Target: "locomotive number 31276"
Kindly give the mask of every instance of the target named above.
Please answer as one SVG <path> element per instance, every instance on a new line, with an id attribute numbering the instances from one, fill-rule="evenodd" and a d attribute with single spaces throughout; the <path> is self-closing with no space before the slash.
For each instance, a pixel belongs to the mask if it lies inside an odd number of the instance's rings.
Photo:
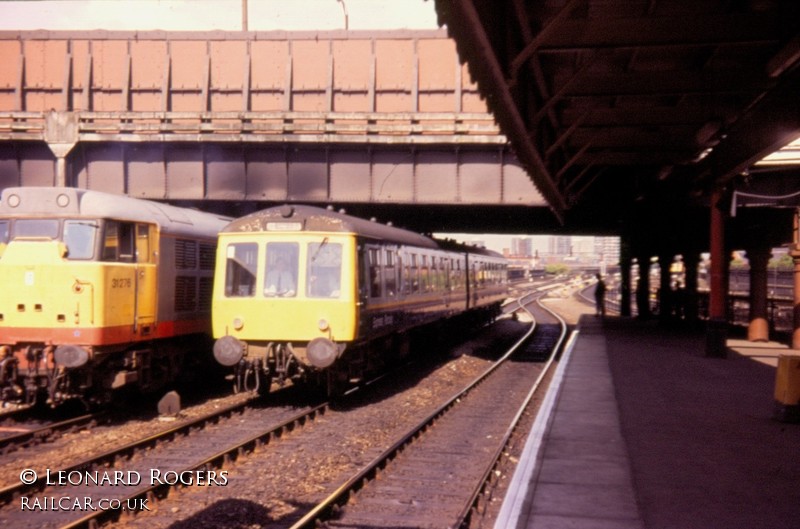
<path id="1" fill-rule="evenodd" d="M 132 286 L 132 282 L 131 278 L 114 278 L 111 282 L 112 288 L 129 288 Z"/>

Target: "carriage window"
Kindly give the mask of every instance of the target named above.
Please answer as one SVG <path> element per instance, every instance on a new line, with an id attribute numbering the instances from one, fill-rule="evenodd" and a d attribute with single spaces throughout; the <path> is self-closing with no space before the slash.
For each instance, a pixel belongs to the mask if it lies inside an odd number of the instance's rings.
<path id="1" fill-rule="evenodd" d="M 63 241 L 67 248 L 67 259 L 74 260 L 87 260 L 94 258 L 96 235 L 99 229 L 99 225 L 97 221 L 83 220 L 68 220 L 64 222 Z"/>
<path id="2" fill-rule="evenodd" d="M 370 248 L 368 250 L 370 297 L 381 297 L 382 293 L 382 283 L 380 263 L 379 258 L 380 256 L 378 248 Z"/>
<path id="3" fill-rule="evenodd" d="M 402 294 L 407 292 L 407 285 L 405 284 L 404 277 L 407 277 L 408 270 L 407 266 L 404 267 L 403 255 L 398 251 L 396 258 L 396 274 L 397 290 L 398 294 Z"/>
<path id="4" fill-rule="evenodd" d="M 406 258 L 403 265 L 403 290 L 404 294 L 410 294 L 412 291 L 412 282 L 413 284 L 410 260 L 408 257 L 408 254 L 406 254 Z"/>
<path id="5" fill-rule="evenodd" d="M 416 254 L 411 254 L 411 275 L 410 280 L 411 288 L 411 292 L 419 292 L 419 277 L 418 262 L 419 256 Z"/>
<path id="6" fill-rule="evenodd" d="M 390 297 L 395 296 L 397 292 L 397 270 L 393 251 L 388 249 L 384 253 L 385 285 L 386 295 Z"/>
<path id="7" fill-rule="evenodd" d="M 257 244 L 253 243 L 235 243 L 227 246 L 226 252 L 225 293 L 226 297 L 250 297 L 254 295 L 255 291 L 258 250 Z"/>
<path id="8" fill-rule="evenodd" d="M 342 247 L 340 243 L 328 243 L 326 239 L 319 243 L 309 243 L 308 248 L 307 293 L 308 297 L 325 298 L 338 298 L 341 294 L 341 269 Z"/>
<path id="9" fill-rule="evenodd" d="M 14 222 L 13 238 L 30 237 L 42 237 L 52 239 L 57 239 L 59 232 L 59 221 L 56 219 L 21 219 Z"/>
<path id="10" fill-rule="evenodd" d="M 299 247 L 297 243 L 272 242 L 267 244 L 266 253 L 266 272 L 264 290 L 264 295 L 270 297 L 296 297 L 297 287 L 298 259 Z"/>
<path id="11" fill-rule="evenodd" d="M 429 291 L 430 287 L 428 256 L 424 255 L 422 257 L 422 262 L 420 270 L 420 290 L 424 292 Z"/>
<path id="12" fill-rule="evenodd" d="M 461 268 L 461 261 L 456 261 L 455 265 L 456 265 L 453 271 L 453 285 L 454 289 L 462 288 L 463 282 L 463 276 Z"/>

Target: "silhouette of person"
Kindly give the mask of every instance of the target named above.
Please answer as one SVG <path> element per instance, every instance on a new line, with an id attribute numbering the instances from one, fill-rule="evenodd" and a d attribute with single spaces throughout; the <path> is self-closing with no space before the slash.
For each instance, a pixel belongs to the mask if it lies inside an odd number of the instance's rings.
<path id="1" fill-rule="evenodd" d="M 601 275 L 596 273 L 597 281 L 594 292 L 596 304 L 596 315 L 601 316 L 605 316 L 605 300 L 606 286 L 603 280 Z"/>
<path id="2" fill-rule="evenodd" d="M 677 319 L 684 319 L 685 315 L 685 309 L 686 297 L 685 290 L 683 285 L 679 280 L 674 283 L 673 299 L 674 309 L 674 314 Z"/>

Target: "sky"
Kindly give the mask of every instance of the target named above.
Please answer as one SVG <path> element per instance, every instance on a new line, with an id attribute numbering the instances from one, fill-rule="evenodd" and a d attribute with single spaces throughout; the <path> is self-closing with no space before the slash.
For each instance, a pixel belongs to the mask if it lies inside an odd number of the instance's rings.
<path id="1" fill-rule="evenodd" d="M 242 29 L 243 0 L 44 0 L 34 1 L 0 0 L 0 30 L 92 30 L 96 29 L 117 30 L 221 30 L 234 31 Z M 345 10 L 349 29 L 437 29 L 434 0 L 247 0 L 248 29 L 252 31 L 285 30 L 331 30 L 345 28 Z"/>

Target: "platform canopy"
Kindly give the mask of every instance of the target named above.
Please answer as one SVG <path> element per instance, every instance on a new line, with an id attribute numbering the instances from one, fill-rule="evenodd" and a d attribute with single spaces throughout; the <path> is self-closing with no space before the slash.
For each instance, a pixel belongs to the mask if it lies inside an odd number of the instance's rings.
<path id="1" fill-rule="evenodd" d="M 709 194 L 715 188 L 736 186 L 754 163 L 800 136 L 800 3 L 793 0 L 627 0 L 435 0 L 439 22 L 447 28 L 517 154 L 556 215 L 563 220 L 577 219 L 610 224 L 627 222 L 630 210 L 674 219 L 695 206 L 707 207 Z"/>

